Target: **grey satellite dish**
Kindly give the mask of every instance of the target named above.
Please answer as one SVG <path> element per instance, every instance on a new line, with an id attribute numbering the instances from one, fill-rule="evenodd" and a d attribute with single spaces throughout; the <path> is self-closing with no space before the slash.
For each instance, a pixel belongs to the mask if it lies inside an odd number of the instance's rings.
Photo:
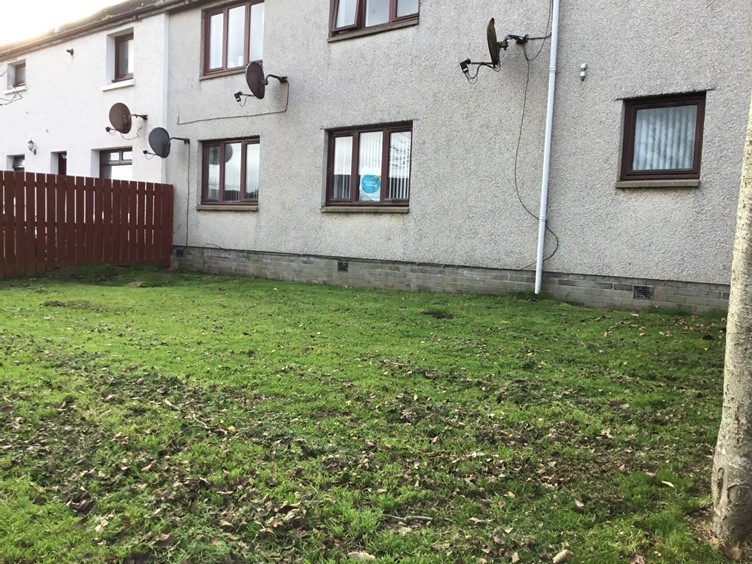
<path id="1" fill-rule="evenodd" d="M 169 133 L 163 127 L 157 127 L 150 132 L 148 138 L 149 144 L 154 154 L 162 158 L 166 158 L 170 154 L 171 144 Z"/>
<path id="2" fill-rule="evenodd" d="M 124 135 L 131 131 L 132 125 L 131 113 L 128 107 L 123 103 L 115 103 L 111 108 L 109 112 L 109 120 L 113 128 Z"/>
<path id="3" fill-rule="evenodd" d="M 171 137 L 165 128 L 157 127 L 150 132 L 148 138 L 149 144 L 153 152 L 153 154 L 162 158 L 169 156 L 171 148 L 171 140 L 181 140 L 186 144 L 190 143 L 188 138 Z M 145 155 L 149 153 L 144 150 Z"/>
<path id="4" fill-rule="evenodd" d="M 252 96 L 262 100 L 265 95 L 265 88 L 270 77 L 276 79 L 281 83 L 287 83 L 287 77 L 271 74 L 265 75 L 262 66 L 258 63 L 254 62 L 247 65 L 245 72 L 246 82 L 251 92 L 250 95 L 242 93 L 241 91 L 234 93 L 234 97 L 238 103 L 242 96 Z"/>
<path id="5" fill-rule="evenodd" d="M 500 65 L 500 50 L 502 47 L 499 43 L 497 37 L 494 18 L 491 18 L 488 23 L 487 28 L 487 42 L 492 64 L 495 68 Z"/>

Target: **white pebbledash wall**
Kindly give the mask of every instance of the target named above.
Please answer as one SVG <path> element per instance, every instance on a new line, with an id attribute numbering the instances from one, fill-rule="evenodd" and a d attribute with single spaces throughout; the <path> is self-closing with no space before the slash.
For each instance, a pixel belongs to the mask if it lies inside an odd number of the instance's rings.
<path id="1" fill-rule="evenodd" d="M 141 152 L 148 148 L 147 131 L 163 122 L 166 88 L 165 82 L 167 14 L 160 14 L 25 53 L 17 57 L 0 62 L 0 74 L 19 59 L 26 62 L 26 86 L 19 91 L 22 98 L 0 108 L 0 166 L 8 168 L 7 155 L 25 155 L 26 172 L 58 172 L 54 153 L 67 152 L 67 174 L 99 177 L 99 151 L 109 148 L 132 147 L 134 152 L 133 167 L 133 180 L 164 181 L 161 159 L 146 160 Z M 108 64 L 109 37 L 130 29 L 134 32 L 134 79 L 120 83 L 112 83 L 112 61 Z M 116 102 L 124 103 L 135 113 L 148 115 L 148 121 L 133 117 L 133 129 L 124 138 L 118 133 L 107 133 L 109 109 Z M 27 147 L 28 140 L 34 140 L 37 150 L 36 156 Z M 7 85 L 6 76 L 0 78 L 0 92 L 5 92 Z M 6 92 L 4 98 L 13 96 Z"/>
<path id="2" fill-rule="evenodd" d="M 250 99 L 240 108 L 231 93 L 247 89 L 242 74 L 201 79 L 201 11 L 196 9 L 171 15 L 170 30 L 170 68 L 168 130 L 193 140 L 189 148 L 174 147 L 168 162 L 168 178 L 177 185 L 176 246 L 412 262 L 529 271 L 535 259 L 537 224 L 519 202 L 514 180 L 514 159 L 520 124 L 527 65 L 521 48 L 512 44 L 501 56 L 501 73 L 482 68 L 475 86 L 465 81 L 458 64 L 462 59 L 487 60 L 485 24 L 495 16 L 499 33 L 545 35 L 549 3 L 544 0 L 500 4 L 489 0 L 466 2 L 421 2 L 419 25 L 347 40 L 329 41 L 330 1 L 267 1 L 264 64 L 265 72 L 289 76 L 289 106 L 283 114 L 287 87 L 271 79 L 265 100 Z M 558 252 L 544 264 L 544 272 L 727 284 L 746 115 L 752 82 L 752 3 L 735 1 L 734 8 L 700 0 L 588 2 L 584 0 L 563 0 L 561 10 L 560 43 L 548 223 L 559 238 Z M 693 189 L 617 189 L 624 97 L 707 91 L 701 184 Z M 409 214 L 329 213 L 323 210 L 328 128 L 413 121 L 412 179 Z M 195 209 L 200 197 L 200 140 L 261 136 L 260 194 L 258 212 L 206 211 Z M 517 169 L 519 197 L 531 211 L 538 212 L 549 49 L 548 44 L 530 66 L 530 81 Z M 535 55 L 541 42 L 530 42 L 527 53 Z M 547 256 L 556 248 L 554 238 L 548 235 Z M 582 63 L 587 64 L 586 80 L 579 78 Z"/>

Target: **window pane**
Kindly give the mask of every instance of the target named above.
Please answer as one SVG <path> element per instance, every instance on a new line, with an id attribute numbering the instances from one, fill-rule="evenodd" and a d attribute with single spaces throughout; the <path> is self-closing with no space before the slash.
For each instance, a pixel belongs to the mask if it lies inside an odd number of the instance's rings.
<path id="1" fill-rule="evenodd" d="M 133 43 L 132 39 L 122 38 L 117 40 L 116 41 L 117 52 L 116 55 L 117 59 L 116 66 L 116 78 L 132 73 L 132 53 Z"/>
<path id="2" fill-rule="evenodd" d="M 409 199 L 410 166 L 411 132 L 398 132 L 390 134 L 389 171 L 389 185 L 387 198 L 390 200 L 405 200 Z"/>
<path id="3" fill-rule="evenodd" d="M 217 200 L 219 196 L 220 174 L 220 148 L 217 146 L 211 146 L 208 151 L 207 192 L 207 199 L 212 200 Z"/>
<path id="4" fill-rule="evenodd" d="M 224 14 L 220 13 L 210 17 L 210 26 L 208 42 L 209 44 L 209 68 L 214 69 L 223 67 L 223 36 Z"/>
<path id="5" fill-rule="evenodd" d="M 695 134 L 697 119 L 697 105 L 687 105 L 686 106 L 640 109 L 636 113 L 634 152 L 632 169 L 638 171 L 692 169 L 694 165 Z"/>
<path id="6" fill-rule="evenodd" d="M 242 152 L 240 143 L 225 144 L 225 149 L 226 153 L 225 158 L 224 197 L 224 201 L 239 201 L 240 197 L 241 170 L 242 162 Z"/>
<path id="7" fill-rule="evenodd" d="M 336 23 L 336 27 L 339 28 L 354 25 L 356 16 L 357 0 L 340 0 L 339 2 Z"/>
<path id="8" fill-rule="evenodd" d="M 417 14 L 419 10 L 419 0 L 398 0 L 397 5 L 397 17 L 402 17 L 410 15 Z"/>
<path id="9" fill-rule="evenodd" d="M 13 162 L 12 166 L 14 171 L 21 172 L 23 172 L 25 168 L 25 157 L 23 156 L 14 156 L 13 158 Z"/>
<path id="10" fill-rule="evenodd" d="M 380 201 L 382 152 L 383 144 L 383 132 L 369 132 L 360 134 L 359 175 L 359 201 Z"/>
<path id="11" fill-rule="evenodd" d="M 263 59 L 263 44 L 264 22 L 265 12 L 264 3 L 251 5 L 250 39 L 250 61 L 258 61 Z"/>
<path id="12" fill-rule="evenodd" d="M 390 0 L 366 0 L 366 26 L 371 26 L 383 24 L 389 22 Z"/>
<path id="13" fill-rule="evenodd" d="M 245 6 L 239 6 L 229 10 L 228 15 L 228 36 L 227 59 L 227 68 L 239 67 L 244 65 L 245 23 Z"/>
<path id="14" fill-rule="evenodd" d="M 332 197 L 335 200 L 350 200 L 351 196 L 350 191 L 352 171 L 352 160 L 353 138 L 349 136 L 335 138 L 334 159 L 334 173 Z"/>
<path id="15" fill-rule="evenodd" d="M 122 159 L 125 161 L 132 161 L 132 152 L 131 150 L 127 150 L 122 152 Z"/>
<path id="16" fill-rule="evenodd" d="M 247 145 L 246 164 L 246 185 L 244 198 L 254 200 L 258 199 L 259 167 L 260 163 L 260 145 L 257 143 Z"/>

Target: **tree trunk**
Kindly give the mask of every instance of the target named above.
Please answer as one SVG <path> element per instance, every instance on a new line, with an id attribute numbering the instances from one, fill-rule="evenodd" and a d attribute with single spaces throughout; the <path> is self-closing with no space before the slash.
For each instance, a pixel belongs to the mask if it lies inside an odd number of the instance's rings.
<path id="1" fill-rule="evenodd" d="M 733 254 L 730 297 L 728 314 L 724 382 L 723 413 L 715 452 L 711 486 L 714 508 L 713 531 L 717 537 L 726 542 L 741 543 L 752 537 L 752 105 L 746 139 Z"/>

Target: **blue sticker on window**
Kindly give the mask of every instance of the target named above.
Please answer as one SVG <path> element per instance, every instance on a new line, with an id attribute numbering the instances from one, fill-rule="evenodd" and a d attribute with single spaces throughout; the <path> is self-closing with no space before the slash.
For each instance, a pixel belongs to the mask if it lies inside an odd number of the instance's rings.
<path id="1" fill-rule="evenodd" d="M 381 184 L 380 177 L 375 175 L 363 175 L 361 179 L 360 187 L 362 191 L 368 194 L 372 194 L 377 192 L 380 190 Z"/>

